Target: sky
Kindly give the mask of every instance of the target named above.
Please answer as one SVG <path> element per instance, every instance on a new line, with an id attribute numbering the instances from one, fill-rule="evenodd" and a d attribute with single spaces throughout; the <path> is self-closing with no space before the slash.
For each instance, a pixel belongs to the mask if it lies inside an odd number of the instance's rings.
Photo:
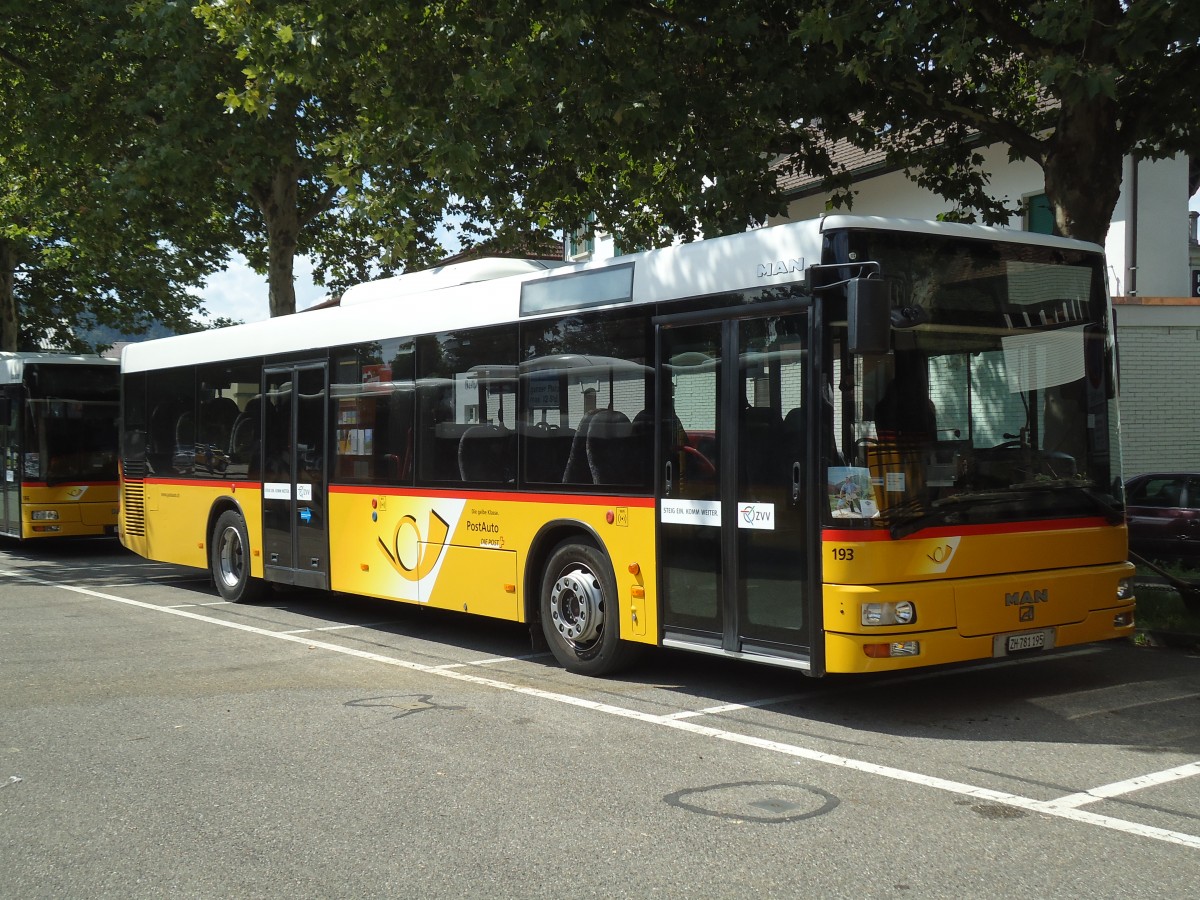
<path id="1" fill-rule="evenodd" d="M 237 255 L 231 260 L 227 269 L 211 277 L 200 293 L 210 317 L 223 316 L 246 322 L 269 319 L 268 295 L 266 277 L 258 275 L 252 271 L 241 256 Z M 313 283 L 311 261 L 305 257 L 297 257 L 295 261 L 296 303 L 298 311 L 320 302 L 327 296 L 325 289 Z M 1190 199 L 1189 209 L 1200 213 L 1200 191 Z"/>
<path id="2" fill-rule="evenodd" d="M 222 316 L 245 322 L 261 321 L 269 318 L 267 276 L 255 274 L 240 254 L 235 254 L 225 270 L 210 277 L 200 293 L 209 318 Z M 322 300 L 327 295 L 324 287 L 314 284 L 312 277 L 312 263 L 307 257 L 296 257 L 294 267 L 297 309 L 304 309 Z"/>

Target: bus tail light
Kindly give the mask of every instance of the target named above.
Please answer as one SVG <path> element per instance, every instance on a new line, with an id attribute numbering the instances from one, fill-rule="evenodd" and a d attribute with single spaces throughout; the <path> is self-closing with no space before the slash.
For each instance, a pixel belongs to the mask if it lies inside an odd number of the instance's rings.
<path id="1" fill-rule="evenodd" d="M 31 530 L 36 533 L 56 533 L 61 531 L 61 526 L 57 525 L 31 525 Z"/>
<path id="2" fill-rule="evenodd" d="M 865 655 L 871 658 L 911 657 L 920 655 L 920 641 L 902 641 L 898 642 L 865 644 L 863 648 Z"/>

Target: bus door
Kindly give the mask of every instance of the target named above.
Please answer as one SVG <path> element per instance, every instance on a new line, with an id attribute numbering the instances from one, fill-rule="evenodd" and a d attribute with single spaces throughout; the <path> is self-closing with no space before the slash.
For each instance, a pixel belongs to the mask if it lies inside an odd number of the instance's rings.
<path id="1" fill-rule="evenodd" d="M 20 413 L 19 388 L 15 386 L 0 387 L 0 460 L 3 471 L 0 489 L 0 533 L 21 537 L 21 519 L 20 498 L 22 473 L 19 440 Z"/>
<path id="2" fill-rule="evenodd" d="M 327 367 L 323 362 L 266 368 L 263 398 L 263 533 L 264 577 L 269 581 L 328 589 L 327 446 Z"/>
<path id="3" fill-rule="evenodd" d="M 658 554 L 664 644 L 730 656 L 760 659 L 803 670 L 819 670 L 823 663 L 812 656 L 820 620 L 812 608 L 820 596 L 809 576 L 813 571 L 809 512 L 812 500 L 807 489 L 807 314 L 795 313 L 765 318 L 698 321 L 695 315 L 656 319 L 660 433 L 657 442 Z"/>

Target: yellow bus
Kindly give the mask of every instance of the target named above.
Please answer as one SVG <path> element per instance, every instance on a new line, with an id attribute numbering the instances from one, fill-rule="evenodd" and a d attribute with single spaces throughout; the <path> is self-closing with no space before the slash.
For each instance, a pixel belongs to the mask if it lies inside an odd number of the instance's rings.
<path id="1" fill-rule="evenodd" d="M 119 366 L 118 359 L 44 352 L 15 353 L 0 352 L 0 450 L 3 454 L 4 483 L 0 488 L 0 535 L 21 539 L 50 537 L 115 535 L 118 517 L 117 422 L 119 407 Z"/>
<path id="2" fill-rule="evenodd" d="M 251 601 L 274 583 L 384 598 L 526 623 L 568 670 L 595 676 L 614 671 L 643 646 L 664 646 L 788 667 L 813 675 L 890 670 L 1014 655 L 1129 635 L 1134 621 L 1121 485 L 1111 309 L 1099 247 L 1057 238 L 984 227 L 878 218 L 834 216 L 582 264 L 481 259 L 352 287 L 334 308 L 129 346 L 123 353 L 123 464 L 121 540 L 144 557 L 210 570 L 222 598 Z"/>

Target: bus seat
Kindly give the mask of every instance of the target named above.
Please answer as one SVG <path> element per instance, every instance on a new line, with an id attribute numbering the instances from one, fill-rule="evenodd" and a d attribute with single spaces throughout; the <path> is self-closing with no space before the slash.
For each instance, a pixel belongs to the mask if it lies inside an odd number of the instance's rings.
<path id="1" fill-rule="evenodd" d="M 230 459 L 239 463 L 248 462 L 251 455 L 257 453 L 260 426 L 261 396 L 255 396 L 248 401 L 246 406 L 234 421 L 230 434 L 229 453 Z"/>
<path id="2" fill-rule="evenodd" d="M 502 425 L 476 425 L 467 429 L 460 438 L 458 449 L 458 463 L 462 480 L 470 482 L 508 482 L 512 480 L 511 451 L 513 433 Z"/>
<path id="3" fill-rule="evenodd" d="M 920 441 L 932 441 L 936 435 L 936 409 L 927 388 L 897 378 L 889 385 L 875 409 L 875 419 L 877 432 L 881 440 L 906 439 Z"/>
<path id="4" fill-rule="evenodd" d="M 172 468 L 178 473 L 191 473 L 196 467 L 195 420 L 192 411 L 186 410 L 179 414 L 174 427 L 174 446 L 172 460 Z"/>
<path id="5" fill-rule="evenodd" d="M 779 464 L 780 439 L 783 423 L 780 417 L 770 407 L 747 407 L 742 412 L 740 444 L 740 457 L 744 483 L 768 482 L 773 484 L 780 477 Z"/>
<path id="6" fill-rule="evenodd" d="M 635 461 L 632 426 L 627 416 L 619 411 L 608 409 L 597 410 L 590 421 L 586 438 L 586 452 L 589 470 L 594 484 L 629 484 L 633 479 L 632 472 Z"/>
<path id="7" fill-rule="evenodd" d="M 808 432 L 803 407 L 788 409 L 784 419 L 784 451 L 787 457 L 788 467 L 794 462 L 804 463 L 805 435 Z"/>
<path id="8" fill-rule="evenodd" d="M 216 397 L 202 403 L 200 420 L 201 438 L 204 442 L 218 445 L 222 449 L 228 447 L 233 427 L 240 413 L 235 401 L 227 397 Z"/>
<path id="9" fill-rule="evenodd" d="M 528 424 L 522 423 L 518 428 L 523 442 L 524 477 L 526 481 L 534 483 L 560 483 L 563 477 L 575 433 L 573 429 L 549 425 L 545 423 Z"/>
<path id="10" fill-rule="evenodd" d="M 593 410 L 582 417 L 575 432 L 571 445 L 562 479 L 562 483 L 575 484 L 583 484 L 592 483 L 592 478 L 586 456 L 586 439 L 591 422 L 599 411 Z"/>
<path id="11" fill-rule="evenodd" d="M 168 471 L 175 444 L 175 426 L 177 418 L 177 406 L 169 403 L 163 403 L 155 406 L 151 413 L 148 428 L 148 458 L 152 469 L 159 472 Z"/>
<path id="12" fill-rule="evenodd" d="M 634 416 L 631 425 L 632 439 L 631 446 L 637 460 L 638 483 L 643 486 L 648 486 L 651 481 L 654 468 L 654 417 L 652 409 L 643 409 Z"/>

